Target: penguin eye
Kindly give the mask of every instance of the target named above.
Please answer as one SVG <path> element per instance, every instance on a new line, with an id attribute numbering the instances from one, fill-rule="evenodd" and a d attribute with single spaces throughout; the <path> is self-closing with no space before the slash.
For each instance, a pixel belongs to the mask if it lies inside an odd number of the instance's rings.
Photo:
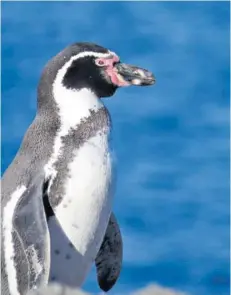
<path id="1" fill-rule="evenodd" d="M 106 62 L 102 59 L 96 59 L 95 62 L 97 66 L 101 66 L 101 67 L 106 65 Z"/>

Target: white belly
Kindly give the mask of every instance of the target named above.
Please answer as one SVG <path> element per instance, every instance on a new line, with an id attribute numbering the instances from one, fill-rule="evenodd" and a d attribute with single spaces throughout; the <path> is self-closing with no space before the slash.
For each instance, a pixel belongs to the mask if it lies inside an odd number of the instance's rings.
<path id="1" fill-rule="evenodd" d="M 54 215 L 49 220 L 48 225 L 50 233 L 51 241 L 51 262 L 50 271 L 49 282 L 58 282 L 65 285 L 72 287 L 80 287 L 84 282 L 91 267 L 91 264 L 86 258 L 85 263 L 80 254 L 75 249 L 60 227 Z"/>
<path id="2" fill-rule="evenodd" d="M 111 189 L 112 177 L 112 162 L 107 137 L 104 133 L 100 133 L 92 138 L 79 149 L 75 151 L 73 161 L 68 165 L 69 176 L 66 180 L 63 199 L 59 205 L 55 208 L 55 214 L 68 240 L 73 244 L 75 252 L 75 257 L 73 262 L 76 267 L 76 274 L 77 286 L 81 286 L 96 256 L 102 242 L 107 226 L 110 217 L 112 204 L 112 193 Z M 51 246 L 57 238 L 51 232 Z M 68 272 L 68 269 L 63 268 L 64 272 Z"/>

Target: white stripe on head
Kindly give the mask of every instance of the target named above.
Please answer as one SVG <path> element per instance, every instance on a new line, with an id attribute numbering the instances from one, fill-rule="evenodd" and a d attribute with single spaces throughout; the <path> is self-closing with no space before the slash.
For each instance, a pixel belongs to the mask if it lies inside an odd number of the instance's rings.
<path id="1" fill-rule="evenodd" d="M 14 262 L 15 252 L 13 240 L 13 235 L 14 229 L 13 224 L 13 220 L 15 212 L 15 209 L 21 197 L 27 188 L 23 184 L 22 186 L 17 188 L 11 196 L 3 211 L 3 222 L 4 250 L 6 270 L 8 281 L 8 287 L 11 295 L 20 295 L 18 285 L 17 276 L 17 272 L 15 268 Z"/>

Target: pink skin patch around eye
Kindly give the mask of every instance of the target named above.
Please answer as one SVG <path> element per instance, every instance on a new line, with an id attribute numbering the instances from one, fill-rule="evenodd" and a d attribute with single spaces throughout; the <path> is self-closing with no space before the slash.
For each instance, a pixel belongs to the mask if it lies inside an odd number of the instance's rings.
<path id="1" fill-rule="evenodd" d="M 128 86 L 129 84 L 127 81 L 123 80 L 122 76 L 120 75 L 114 67 L 114 63 L 119 62 L 119 60 L 118 56 L 114 55 L 113 56 L 112 58 L 100 58 L 95 61 L 99 64 L 101 63 L 99 62 L 103 62 L 103 65 L 107 67 L 105 70 L 108 75 L 110 76 L 112 83 L 119 87 L 124 86 Z"/>

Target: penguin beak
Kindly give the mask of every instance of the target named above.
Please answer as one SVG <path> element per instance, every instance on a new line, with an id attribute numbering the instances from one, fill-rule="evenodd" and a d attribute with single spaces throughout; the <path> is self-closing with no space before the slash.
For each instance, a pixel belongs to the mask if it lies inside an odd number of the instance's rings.
<path id="1" fill-rule="evenodd" d="M 130 65 L 123 63 L 116 63 L 114 66 L 114 70 L 115 70 L 117 74 L 117 78 L 119 81 L 118 86 L 131 86 L 129 85 L 144 86 L 153 85 L 156 81 L 154 75 L 149 71 L 136 66 Z"/>

